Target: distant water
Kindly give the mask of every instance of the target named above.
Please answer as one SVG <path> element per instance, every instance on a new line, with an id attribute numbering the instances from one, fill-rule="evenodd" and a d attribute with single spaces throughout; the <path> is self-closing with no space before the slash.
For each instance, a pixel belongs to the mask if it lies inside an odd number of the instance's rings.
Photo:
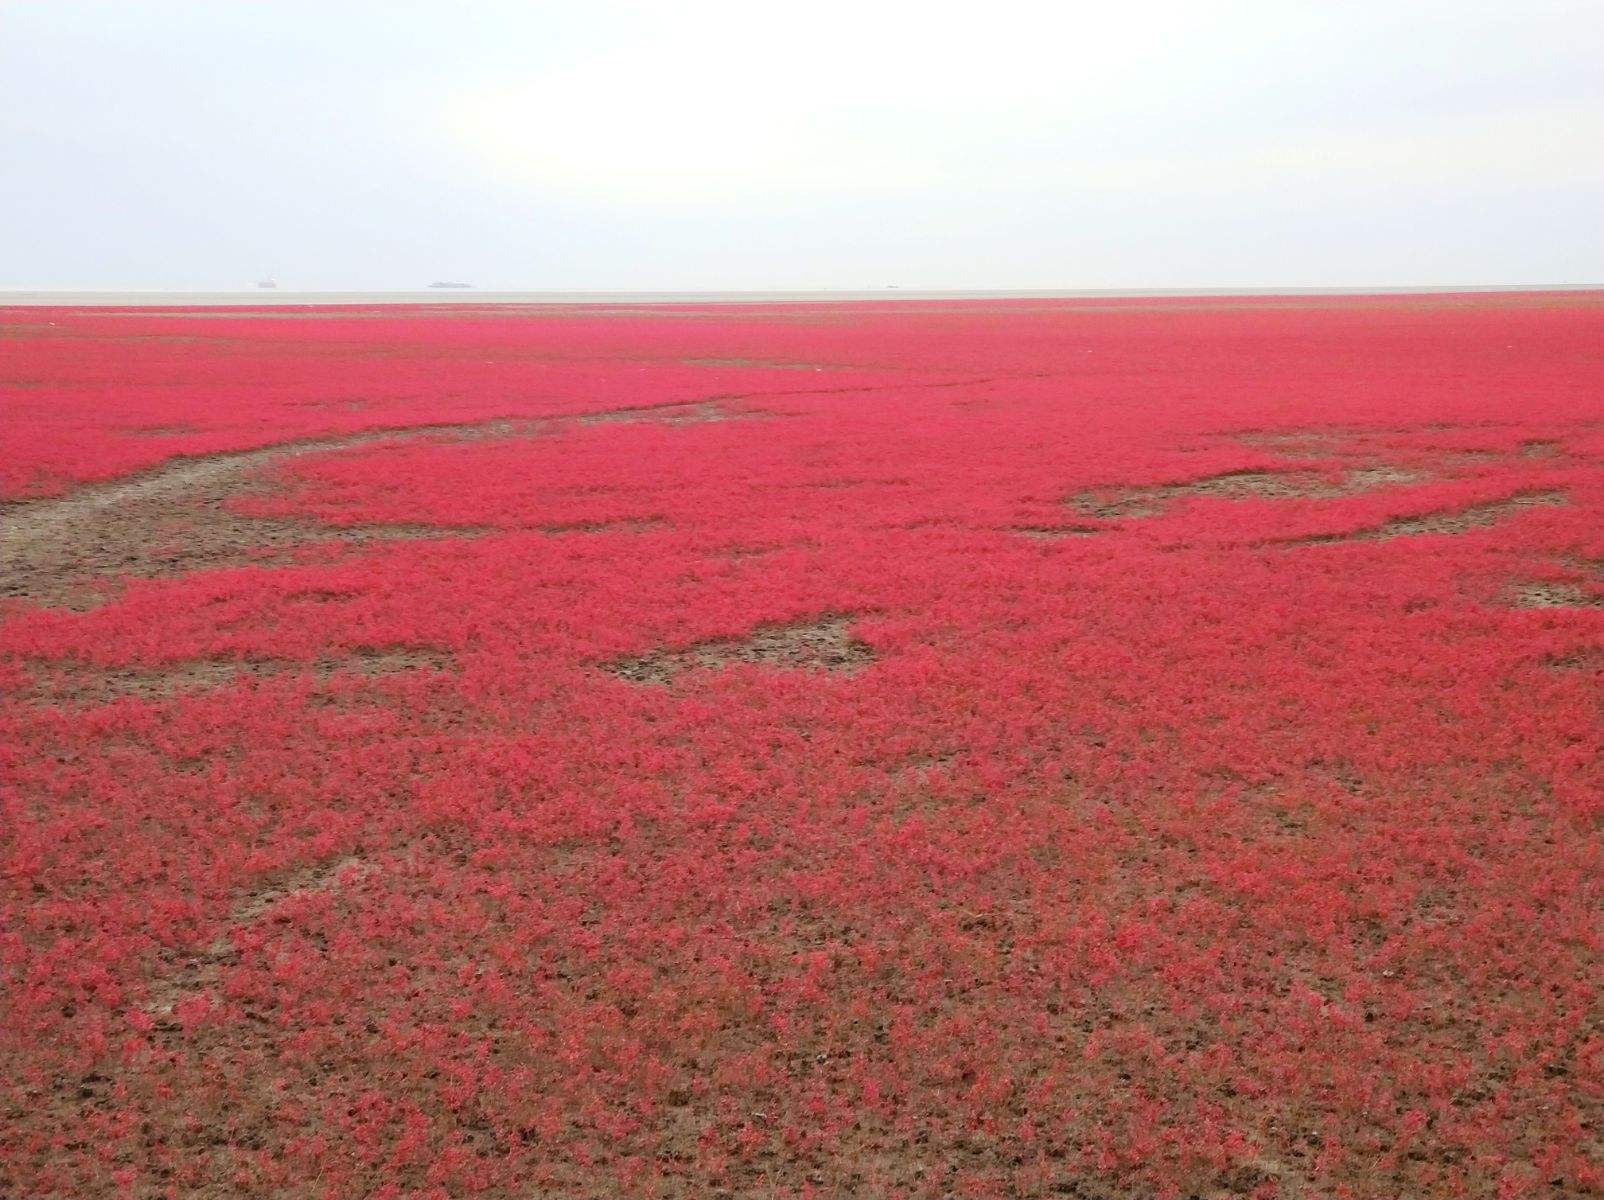
<path id="1" fill-rule="evenodd" d="M 232 291 L 71 291 L 25 290 L 0 291 L 0 307 L 28 305 L 142 307 L 429 304 L 456 306 L 488 304 L 677 304 L 822 303 L 839 301 L 1065 299 L 1137 297 L 1166 297 L 1409 294 L 1594 290 L 1603 284 L 1529 284 L 1519 285 L 1337 288 L 1133 289 L 1051 290 L 927 290 L 888 288 L 871 290 L 805 291 L 638 292 L 484 291 L 473 289 L 431 289 L 414 291 L 306 292 L 264 289 Z"/>

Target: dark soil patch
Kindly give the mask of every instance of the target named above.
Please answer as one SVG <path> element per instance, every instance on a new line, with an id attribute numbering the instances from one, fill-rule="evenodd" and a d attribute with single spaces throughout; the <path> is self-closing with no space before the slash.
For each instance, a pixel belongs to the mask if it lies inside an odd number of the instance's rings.
<path id="1" fill-rule="evenodd" d="M 1360 494 L 1381 488 L 1418 482 L 1420 477 L 1394 467 L 1378 465 L 1346 471 L 1339 479 L 1308 471 L 1239 470 L 1179 483 L 1089 490 L 1069 497 L 1066 503 L 1084 515 L 1105 519 L 1156 516 L 1178 497 L 1203 496 L 1229 500 L 1305 498 L 1332 498 Z"/>
<path id="2" fill-rule="evenodd" d="M 1031 540 L 1054 541 L 1063 539 L 1094 536 L 1103 531 L 1099 528 L 1087 526 L 1063 526 L 1034 525 L 1010 527 L 1009 532 Z"/>
<path id="3" fill-rule="evenodd" d="M 679 360 L 686 365 L 717 367 L 750 367 L 780 370 L 804 370 L 819 371 L 835 369 L 850 369 L 824 363 L 787 361 L 737 357 L 726 358 L 704 357 Z"/>
<path id="4" fill-rule="evenodd" d="M 1582 648 L 1571 651 L 1553 654 L 1544 659 L 1544 665 L 1550 669 L 1558 671 L 1595 672 L 1604 673 L 1604 646 Z"/>
<path id="5" fill-rule="evenodd" d="M 155 478 L 136 484 L 116 485 L 43 515 L 45 519 L 0 533 L 0 597 L 83 610 L 104 602 L 122 577 L 169 577 L 202 569 L 287 560 L 293 550 L 314 543 L 363 543 L 465 536 L 483 532 L 482 528 L 397 524 L 371 524 L 343 527 L 298 519 L 253 517 L 233 510 L 231 499 L 265 490 L 264 483 L 243 484 L 232 461 L 209 471 L 192 469 L 178 482 Z"/>
<path id="6" fill-rule="evenodd" d="M 716 403 L 672 403 L 556 418 L 488 421 L 372 430 L 334 437 L 301 439 L 249 450 L 173 459 L 157 468 L 105 484 L 91 485 L 59 498 L 6 505 L 0 532 L 0 598 L 81 609 L 105 602 L 107 581 L 123 577 L 168 577 L 202 569 L 284 560 L 292 550 L 315 542 L 357 543 L 470 536 L 489 531 L 485 527 L 373 523 L 341 526 L 291 518 L 256 518 L 233 510 L 231 500 L 266 489 L 261 470 L 292 457 L 391 441 L 443 437 L 459 440 L 485 440 L 537 435 L 565 425 L 652 420 L 675 424 L 727 419 L 728 411 Z M 554 527 L 546 532 L 590 531 L 640 525 L 640 518 L 619 522 L 596 522 Z"/>
<path id="7" fill-rule="evenodd" d="M 1559 455 L 1561 448 L 1559 442 L 1549 439 L 1532 439 L 1521 442 L 1520 453 L 1522 457 L 1533 458 L 1545 458 Z"/>
<path id="8" fill-rule="evenodd" d="M 1320 544 L 1343 541 L 1366 540 L 1385 540 L 1402 536 L 1417 536 L 1429 534 L 1459 534 L 1494 524 L 1512 512 L 1528 507 L 1565 505 L 1568 501 L 1563 492 L 1546 491 L 1519 494 L 1500 501 L 1489 502 L 1460 509 L 1440 511 L 1412 517 L 1395 518 L 1377 526 L 1348 533 L 1319 535 L 1290 539 L 1297 544 Z"/>
<path id="9" fill-rule="evenodd" d="M 712 401 L 637 408 L 623 408 L 573 417 L 573 424 L 582 425 L 647 421 L 668 424 L 690 424 L 731 419 L 733 414 L 717 403 Z"/>
<path id="10" fill-rule="evenodd" d="M 1559 581 L 1524 582 L 1511 589 L 1509 602 L 1512 607 L 1528 609 L 1537 608 L 1604 607 L 1604 593 L 1590 591 L 1582 584 Z"/>
<path id="11" fill-rule="evenodd" d="M 1311 430 L 1287 430 L 1283 431 L 1257 431 L 1226 435 L 1238 443 L 1256 447 L 1267 447 L 1284 453 L 1304 456 L 1321 457 L 1341 451 L 1341 441 L 1330 432 Z"/>
<path id="12" fill-rule="evenodd" d="M 637 684 L 667 684 L 683 672 L 699 669 L 718 669 L 741 663 L 760 664 L 783 669 L 853 673 L 876 658 L 871 648 L 849 633 L 850 616 L 835 615 L 789 624 L 762 626 L 745 638 L 711 640 L 677 650 L 667 650 L 616 660 L 607 669 L 624 679 Z"/>
<path id="13" fill-rule="evenodd" d="M 667 519 L 660 517 L 637 517 L 612 520 L 591 520 L 538 526 L 541 532 L 551 534 L 625 532 L 635 533 L 646 532 L 667 527 Z"/>

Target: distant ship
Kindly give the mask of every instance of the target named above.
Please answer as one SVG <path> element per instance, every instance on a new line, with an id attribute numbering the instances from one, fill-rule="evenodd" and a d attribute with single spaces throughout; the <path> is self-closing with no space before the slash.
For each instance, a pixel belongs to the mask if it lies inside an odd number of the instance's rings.
<path id="1" fill-rule="evenodd" d="M 257 282 L 256 287 L 260 289 L 275 289 L 279 286 L 274 278 L 268 277 Z"/>
<path id="2" fill-rule="evenodd" d="M 474 285 L 468 283 L 447 281 L 434 281 L 427 286 L 432 289 L 471 289 Z"/>

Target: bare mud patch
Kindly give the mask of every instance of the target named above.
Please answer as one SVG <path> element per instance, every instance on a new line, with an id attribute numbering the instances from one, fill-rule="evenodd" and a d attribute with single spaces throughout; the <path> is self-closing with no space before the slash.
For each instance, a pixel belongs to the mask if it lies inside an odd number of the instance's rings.
<path id="1" fill-rule="evenodd" d="M 575 533 L 643 533 L 666 528 L 669 523 L 666 518 L 655 516 L 598 520 L 587 520 L 537 526 L 540 532 L 553 535 Z"/>
<path id="2" fill-rule="evenodd" d="M 1429 423 L 1417 426 L 1338 429 L 1300 429 L 1269 431 L 1246 431 L 1217 435 L 1241 445 L 1264 449 L 1283 455 L 1310 458 L 1352 458 L 1369 454 L 1386 453 L 1386 446 L 1411 435 L 1455 434 L 1461 441 L 1496 435 L 1500 426 Z M 1506 443 L 1501 446 L 1443 443 L 1415 448 L 1446 462 L 1486 462 L 1500 460 L 1561 458 L 1567 453 L 1561 440 L 1550 437 L 1534 437 L 1521 440 L 1512 447 Z"/>
<path id="3" fill-rule="evenodd" d="M 721 358 L 715 357 L 702 357 L 700 358 L 684 358 L 679 361 L 685 365 L 716 367 L 763 368 L 775 370 L 814 371 L 853 369 L 835 364 L 813 362 L 791 361 L 738 357 Z"/>
<path id="4" fill-rule="evenodd" d="M 635 408 L 623 408 L 579 415 L 573 418 L 573 423 L 582 426 L 615 423 L 626 423 L 647 421 L 666 424 L 691 424 L 726 420 L 750 414 L 732 412 L 716 401 L 708 401 Z"/>
<path id="5" fill-rule="evenodd" d="M 685 672 L 700 669 L 719 669 L 742 663 L 759 664 L 786 670 L 823 671 L 852 674 L 876 658 L 872 649 L 849 633 L 851 616 L 833 615 L 817 619 L 760 627 L 747 637 L 706 641 L 677 650 L 664 650 L 612 661 L 605 669 L 634 684 L 666 685 Z"/>
<path id="6" fill-rule="evenodd" d="M 1117 519 L 1158 515 L 1177 499 L 1200 496 L 1229 500 L 1308 498 L 1338 498 L 1421 481 L 1419 475 L 1390 466 L 1379 464 L 1345 471 L 1338 478 L 1312 471 L 1236 470 L 1185 482 L 1155 485 L 1093 489 L 1069 497 L 1066 502 L 1079 513 L 1102 519 Z"/>
<path id="7" fill-rule="evenodd" d="M 292 518 L 258 517 L 235 511 L 230 501 L 266 488 L 262 470 L 294 457 L 382 443 L 437 438 L 471 441 L 537 436 L 568 425 L 645 421 L 680 424 L 744 417 L 715 402 L 675 403 L 546 418 L 492 420 L 367 430 L 343 436 L 299 439 L 243 451 L 174 458 L 156 468 L 104 484 L 87 486 L 64 497 L 6 504 L 0 526 L 0 598 L 84 610 L 105 601 L 108 582 L 124 577 L 170 577 L 201 569 L 285 560 L 292 550 L 320 542 L 360 543 L 473 536 L 491 531 L 487 526 L 442 526 L 412 523 L 329 524 Z M 627 528 L 639 518 L 621 522 L 589 522 L 551 528 L 548 533 Z"/>
<path id="8" fill-rule="evenodd" d="M 1573 608 L 1604 608 L 1604 594 L 1592 591 L 1580 583 L 1559 581 L 1524 582 L 1511 588 L 1508 594 L 1508 602 L 1511 607 L 1523 609 Z"/>
<path id="9" fill-rule="evenodd" d="M 1548 655 L 1543 660 L 1543 666 L 1550 670 L 1561 672 L 1604 673 L 1604 646 L 1579 648 L 1575 650 Z"/>
<path id="10" fill-rule="evenodd" d="M 738 544 L 729 546 L 710 552 L 710 557 L 731 561 L 740 561 L 771 556 L 786 550 L 801 547 L 804 543 L 775 543 L 773 544 Z"/>
<path id="11" fill-rule="evenodd" d="M 1324 457 L 1342 451 L 1345 440 L 1330 432 L 1311 430 L 1287 430 L 1283 431 L 1252 431 L 1223 435 L 1240 444 L 1257 448 L 1266 448 L 1287 454 L 1309 457 Z"/>
<path id="12" fill-rule="evenodd" d="M 285 600 L 312 604 L 335 603 L 354 599 L 362 594 L 362 589 L 315 586 L 291 590 L 282 595 Z"/>
<path id="13" fill-rule="evenodd" d="M 187 660 L 152 668 L 103 668 L 73 663 L 35 664 L 35 681 L 23 697 L 35 703 L 90 705 L 130 696 L 162 699 L 182 694 L 224 688 L 240 680 L 303 675 L 322 685 L 338 675 L 381 676 L 419 670 L 453 670 L 456 659 L 441 650 L 413 647 L 392 647 L 381 649 L 365 649 L 306 662 L 265 658 Z"/>
<path id="14" fill-rule="evenodd" d="M 0 597 L 80 610 L 105 602 L 125 577 L 164 578 L 210 568 L 290 561 L 294 551 L 318 543 L 355 544 L 471 536 L 485 532 L 484 528 L 381 523 L 340 526 L 293 518 L 255 517 L 234 510 L 232 499 L 265 491 L 263 482 L 242 482 L 235 463 L 189 465 L 179 480 L 154 478 L 85 497 L 72 507 L 52 509 L 30 523 L 25 512 L 17 528 L 8 527 L 0 537 Z"/>
<path id="15" fill-rule="evenodd" d="M 175 458 L 155 468 L 111 482 L 83 487 L 64 497 L 8 504 L 5 523 L 0 532 L 0 563 L 9 567 L 9 556 L 42 543 L 70 540 L 83 523 L 105 521 L 110 512 L 165 500 L 204 504 L 209 498 L 231 493 L 236 483 L 264 466 L 295 456 L 406 438 L 478 432 L 487 428 L 506 427 L 503 432 L 512 432 L 509 422 L 489 422 L 464 425 L 441 425 L 367 431 L 339 437 L 300 439 L 242 451 Z"/>
<path id="16" fill-rule="evenodd" d="M 1101 527 L 1080 526 L 1024 525 L 1008 527 L 1007 531 L 1025 539 L 1040 541 L 1056 541 L 1072 538 L 1079 538 L 1095 536 L 1105 531 Z"/>
<path id="17" fill-rule="evenodd" d="M 1452 510 L 1444 510 L 1412 517 L 1394 518 L 1379 525 L 1348 533 L 1315 535 L 1286 540 L 1295 544 L 1322 544 L 1345 541 L 1388 540 L 1398 537 L 1438 534 L 1454 535 L 1493 525 L 1515 512 L 1530 507 L 1566 505 L 1568 501 L 1563 491 L 1525 492 L 1505 499 Z"/>
<path id="18" fill-rule="evenodd" d="M 348 871 L 366 871 L 366 864 L 360 856 L 348 855 L 332 861 L 299 868 L 273 882 L 254 888 L 245 894 L 230 912 L 230 923 L 234 925 L 247 925 L 255 921 L 280 902 L 292 896 L 328 889 L 336 884 Z"/>

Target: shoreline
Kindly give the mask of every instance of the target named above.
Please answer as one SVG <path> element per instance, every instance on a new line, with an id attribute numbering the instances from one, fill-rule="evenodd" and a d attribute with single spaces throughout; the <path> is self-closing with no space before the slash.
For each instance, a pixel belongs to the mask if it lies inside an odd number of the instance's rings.
<path id="1" fill-rule="evenodd" d="M 476 289 L 426 289 L 406 291 L 310 291 L 270 290 L 148 291 L 16 289 L 0 291 L 0 307 L 241 307 L 363 305 L 439 305 L 457 307 L 477 305 L 762 304 L 882 301 L 1135 299 L 1146 298 L 1388 296 L 1475 294 L 1532 294 L 1604 291 L 1604 283 L 1551 284 L 1390 286 L 1386 287 L 1304 287 L 1128 289 L 918 289 L 743 291 L 480 291 Z"/>

